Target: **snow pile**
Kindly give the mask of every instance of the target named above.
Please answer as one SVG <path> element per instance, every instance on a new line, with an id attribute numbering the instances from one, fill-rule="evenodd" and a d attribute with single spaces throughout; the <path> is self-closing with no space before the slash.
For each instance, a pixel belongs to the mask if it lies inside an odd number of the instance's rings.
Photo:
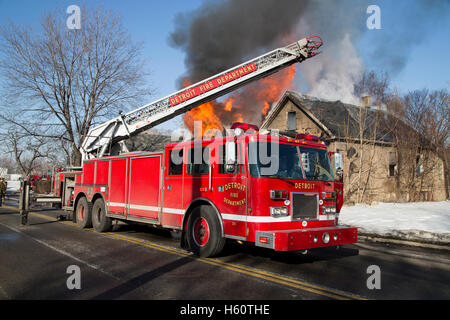
<path id="1" fill-rule="evenodd" d="M 409 240 L 413 240 L 437 242 L 448 242 L 450 245 L 450 201 L 445 201 L 441 202 L 426 202 L 404 203 L 381 203 L 373 206 L 361 204 L 353 206 L 344 206 L 341 211 L 339 217 L 339 223 L 358 227 L 360 232 L 385 236 L 389 236 Z"/>

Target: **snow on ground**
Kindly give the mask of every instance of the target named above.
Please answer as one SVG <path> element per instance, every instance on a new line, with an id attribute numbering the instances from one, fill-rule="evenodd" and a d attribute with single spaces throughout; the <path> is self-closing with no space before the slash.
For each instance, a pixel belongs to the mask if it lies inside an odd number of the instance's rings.
<path id="1" fill-rule="evenodd" d="M 400 238 L 411 240 L 427 240 L 443 242 L 450 242 L 450 201 L 445 201 L 441 202 L 426 202 L 404 203 L 381 203 L 372 206 L 368 205 L 360 204 L 352 206 L 344 206 L 339 215 L 339 220 L 340 224 L 355 226 L 362 232 L 386 236 L 394 236 Z"/>

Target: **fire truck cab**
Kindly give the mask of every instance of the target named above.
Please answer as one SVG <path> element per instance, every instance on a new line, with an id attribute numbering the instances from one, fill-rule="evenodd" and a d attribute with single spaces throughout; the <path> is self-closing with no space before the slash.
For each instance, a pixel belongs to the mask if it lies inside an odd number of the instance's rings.
<path id="1" fill-rule="evenodd" d="M 76 176 L 74 193 L 76 222 L 82 228 L 92 225 L 99 232 L 109 230 L 113 219 L 127 220 L 154 224 L 164 228 L 180 230 L 189 248 L 199 256 L 214 256 L 221 251 L 227 238 L 254 243 L 258 246 L 280 251 L 290 251 L 355 243 L 357 239 L 357 229 L 338 225 L 338 216 L 342 202 L 342 191 L 338 186 L 325 144 L 315 137 L 303 135 L 295 139 L 286 137 L 243 132 L 249 126 L 238 126 L 233 129 L 243 131 L 237 136 L 230 136 L 168 144 L 164 151 L 152 153 L 131 153 L 88 160 L 84 162 L 82 174 Z"/>

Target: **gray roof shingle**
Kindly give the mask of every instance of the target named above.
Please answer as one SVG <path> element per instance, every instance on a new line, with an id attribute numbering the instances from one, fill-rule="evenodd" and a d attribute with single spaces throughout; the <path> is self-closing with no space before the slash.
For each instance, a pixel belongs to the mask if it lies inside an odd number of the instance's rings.
<path id="1" fill-rule="evenodd" d="M 340 101 L 332 101 L 314 98 L 291 91 L 286 91 L 280 102 L 290 99 L 296 106 L 305 111 L 308 116 L 311 115 L 330 131 L 333 136 L 339 139 L 351 138 L 359 140 L 361 138 L 360 127 L 363 132 L 362 139 L 390 143 L 394 142 L 394 138 L 393 129 L 399 125 L 405 124 L 397 118 L 382 110 L 373 108 L 367 108 L 344 103 Z M 279 103 L 269 114 L 267 118 L 273 113 L 277 113 L 284 103 Z"/>

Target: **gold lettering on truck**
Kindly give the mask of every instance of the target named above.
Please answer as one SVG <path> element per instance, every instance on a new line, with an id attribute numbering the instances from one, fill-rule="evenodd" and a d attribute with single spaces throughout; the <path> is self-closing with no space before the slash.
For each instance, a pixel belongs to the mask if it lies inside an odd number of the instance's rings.
<path id="1" fill-rule="evenodd" d="M 224 190 L 226 191 L 232 189 L 236 189 L 241 191 L 245 191 L 246 186 L 244 184 L 233 182 L 231 182 L 224 185 Z"/>
<path id="2" fill-rule="evenodd" d="M 313 183 L 295 183 L 295 188 L 298 189 L 311 190 L 315 189 L 315 184 Z"/>
<path id="3" fill-rule="evenodd" d="M 234 198 L 236 200 L 227 199 L 229 198 L 224 197 L 223 201 L 227 204 L 233 206 L 241 206 L 246 204 L 246 200 L 245 195 L 243 199 L 239 200 L 239 192 L 237 191 L 245 191 L 246 187 L 246 185 L 236 182 L 231 182 L 224 185 L 224 190 L 227 191 L 229 190 L 230 192 L 229 196 L 230 198 Z M 235 191 L 233 192 L 230 191 Z"/>

